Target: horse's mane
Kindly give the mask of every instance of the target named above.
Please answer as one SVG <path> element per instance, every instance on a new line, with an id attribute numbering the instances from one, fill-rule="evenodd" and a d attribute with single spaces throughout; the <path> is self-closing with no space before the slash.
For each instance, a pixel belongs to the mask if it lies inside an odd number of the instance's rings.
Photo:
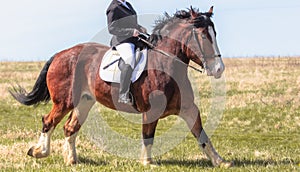
<path id="1" fill-rule="evenodd" d="M 164 15 L 155 21 L 155 25 L 152 33 L 149 39 L 152 44 L 155 45 L 156 45 L 158 41 L 162 39 L 161 31 L 167 24 L 172 23 L 177 20 L 179 19 L 184 20 L 190 20 L 191 24 L 198 28 L 201 27 L 206 27 L 210 25 L 213 26 L 213 24 L 210 18 L 214 14 L 210 13 L 205 13 L 199 12 L 199 9 L 197 9 L 193 8 L 194 12 L 196 12 L 198 16 L 192 20 L 191 21 L 192 15 L 191 17 L 190 11 L 193 9 L 185 10 L 179 10 L 175 12 L 173 16 L 171 16 L 166 12 L 165 11 Z"/>

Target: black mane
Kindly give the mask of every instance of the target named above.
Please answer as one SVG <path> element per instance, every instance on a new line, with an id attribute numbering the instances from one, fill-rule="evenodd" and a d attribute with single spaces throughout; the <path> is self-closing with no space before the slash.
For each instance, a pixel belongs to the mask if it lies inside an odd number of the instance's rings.
<path id="1" fill-rule="evenodd" d="M 158 41 L 162 39 L 161 30 L 169 23 L 171 23 L 178 19 L 187 20 L 191 20 L 191 24 L 193 24 L 195 28 L 204 27 L 213 26 L 213 24 L 211 20 L 210 21 L 210 17 L 212 17 L 212 13 L 203 13 L 199 12 L 199 9 L 193 9 L 197 14 L 199 16 L 192 20 L 191 19 L 192 17 L 190 13 L 191 10 L 190 9 L 188 10 L 182 10 L 176 11 L 174 15 L 172 16 L 170 16 L 166 11 L 162 17 L 155 21 L 155 25 L 152 33 L 149 39 L 152 44 L 155 45 L 156 45 Z"/>

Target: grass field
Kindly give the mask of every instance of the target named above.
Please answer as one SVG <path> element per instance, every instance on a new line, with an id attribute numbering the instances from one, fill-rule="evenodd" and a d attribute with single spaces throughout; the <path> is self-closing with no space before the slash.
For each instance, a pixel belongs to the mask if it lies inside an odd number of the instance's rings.
<path id="1" fill-rule="evenodd" d="M 26 88 L 31 89 L 42 67 L 45 62 L 24 62 L 20 63 L 14 62 L 0 62 L 0 161 L 0 171 L 300 171 L 300 62 L 300 58 L 247 58 L 243 59 L 233 58 L 224 59 L 226 67 L 225 73 L 226 87 L 226 102 L 222 119 L 211 139 L 217 150 L 226 160 L 234 161 L 235 166 L 229 169 L 213 168 L 210 162 L 200 150 L 195 139 L 189 133 L 182 141 L 169 151 L 155 157 L 155 161 L 160 165 L 156 167 L 148 166 L 143 166 L 135 159 L 122 158 L 114 154 L 108 153 L 103 145 L 92 142 L 83 130 L 78 137 L 77 150 L 81 163 L 75 166 L 65 166 L 63 162 L 62 149 L 64 139 L 62 127 L 63 122 L 57 127 L 52 139 L 52 146 L 51 155 L 44 159 L 34 159 L 26 155 L 28 148 L 36 143 L 42 126 L 41 121 L 41 116 L 49 112 L 51 107 L 51 103 L 34 107 L 25 107 L 14 101 L 7 91 L 10 86 L 18 83 Z M 115 112 L 97 105 L 100 117 L 106 121 L 113 130 L 134 139 L 139 139 L 141 134 L 141 126 L 131 122 Z M 207 120 L 213 95 L 211 87 L 211 79 L 207 76 L 189 71 L 194 85 L 195 94 L 202 114 L 203 123 Z M 177 121 L 177 117 L 169 117 L 160 121 L 156 131 L 158 136 L 168 129 Z M 139 144 L 136 150 L 131 150 L 135 154 L 139 154 Z M 139 119 L 141 115 L 135 115 L 130 117 Z M 100 137 L 101 133 L 94 134 Z"/>

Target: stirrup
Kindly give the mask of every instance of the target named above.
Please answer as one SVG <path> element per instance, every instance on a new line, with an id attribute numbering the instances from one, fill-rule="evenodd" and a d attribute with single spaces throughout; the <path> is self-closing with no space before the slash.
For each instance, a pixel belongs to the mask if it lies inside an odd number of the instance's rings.
<path id="1" fill-rule="evenodd" d="M 132 94 L 129 92 L 129 96 L 127 99 L 127 96 L 125 96 L 123 97 L 119 95 L 119 97 L 118 102 L 121 103 L 126 104 L 132 106 L 134 103 Z"/>
<path id="2" fill-rule="evenodd" d="M 133 104 L 130 99 L 119 99 L 118 102 L 121 103 L 126 104 L 132 106 Z"/>

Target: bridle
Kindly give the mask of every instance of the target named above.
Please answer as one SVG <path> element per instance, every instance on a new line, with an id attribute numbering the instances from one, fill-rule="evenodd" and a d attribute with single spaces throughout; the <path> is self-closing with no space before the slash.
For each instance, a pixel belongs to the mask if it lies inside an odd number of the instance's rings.
<path id="1" fill-rule="evenodd" d="M 204 71 L 207 70 L 206 58 L 211 58 L 205 54 L 204 49 L 202 49 L 201 44 L 197 35 L 198 35 L 196 29 L 196 27 L 193 27 L 192 31 L 192 35 L 191 37 L 193 37 L 196 42 L 198 47 L 201 54 L 199 57 L 201 62 L 202 62 Z M 214 55 L 210 57 L 214 58 L 219 58 L 222 56 L 219 54 L 214 54 Z M 207 37 L 203 36 L 204 34 L 202 33 L 202 39 L 207 39 L 205 38 Z"/>
<path id="2" fill-rule="evenodd" d="M 192 36 L 196 42 L 201 54 L 200 57 L 199 56 L 201 63 L 202 61 L 204 72 L 207 68 L 207 66 L 205 58 L 206 56 L 204 53 L 204 51 L 201 46 L 199 39 L 197 35 L 198 35 L 195 27 L 194 26 L 192 30 L 192 34 L 191 38 Z M 202 35 L 202 39 L 205 39 L 204 35 L 203 37 Z"/>

